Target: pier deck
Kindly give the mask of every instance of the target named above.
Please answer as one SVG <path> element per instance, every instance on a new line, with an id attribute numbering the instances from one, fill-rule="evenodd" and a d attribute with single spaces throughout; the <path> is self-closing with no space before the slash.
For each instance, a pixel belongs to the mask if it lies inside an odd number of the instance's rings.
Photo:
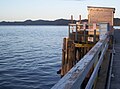
<path id="1" fill-rule="evenodd" d="M 120 89 L 120 29 L 115 29 L 114 34 L 115 42 L 114 46 L 115 52 L 115 54 L 113 58 L 112 71 L 111 78 L 110 89 Z"/>

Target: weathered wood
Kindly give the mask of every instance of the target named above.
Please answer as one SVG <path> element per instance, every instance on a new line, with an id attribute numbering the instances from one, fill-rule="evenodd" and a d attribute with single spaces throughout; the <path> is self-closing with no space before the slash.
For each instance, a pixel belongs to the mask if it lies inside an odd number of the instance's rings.
<path id="1" fill-rule="evenodd" d="M 73 15 L 71 15 L 71 23 L 73 23 Z"/>
<path id="2" fill-rule="evenodd" d="M 103 39 L 98 42 L 97 43 L 83 58 L 76 64 L 77 65 L 73 67 L 60 81 L 54 86 L 53 87 L 52 89 L 80 89 L 81 85 L 88 73 L 92 67 L 92 66 L 96 60 L 96 56 L 98 56 L 100 52 L 104 49 L 105 46 L 106 48 L 105 44 L 107 43 L 106 38 L 108 36 L 104 36 Z"/>
<path id="3" fill-rule="evenodd" d="M 73 16 L 71 16 L 71 24 L 69 24 L 69 37 L 68 39 L 64 39 L 62 58 L 62 64 L 61 75 L 64 77 L 51 89 L 88 89 L 95 88 L 97 79 L 98 77 L 101 64 L 104 58 L 104 56 L 108 47 L 108 43 L 109 39 L 108 40 L 108 35 L 106 35 L 107 32 L 112 33 L 109 31 L 112 26 L 113 26 L 113 20 L 115 9 L 115 8 L 96 7 L 88 7 L 88 13 L 89 11 L 88 19 L 88 23 L 81 24 L 81 16 L 79 16 L 79 21 L 74 24 L 73 21 Z M 112 41 L 110 41 L 111 45 L 109 47 L 113 46 L 112 45 Z M 103 23 L 100 23 L 101 22 Z"/>
<path id="4" fill-rule="evenodd" d="M 68 30 L 69 34 L 69 38 L 64 38 L 63 49 L 64 50 L 62 54 L 63 58 L 62 56 L 62 65 L 61 72 L 61 76 L 63 76 L 77 63 L 89 50 L 89 49 L 93 47 L 94 45 L 98 40 L 99 35 L 96 35 L 96 30 L 93 30 L 93 33 L 95 34 L 90 34 L 90 35 L 88 34 L 89 30 L 86 30 L 86 28 L 87 24 L 83 24 L 84 30 L 81 30 L 80 27 L 81 26 L 78 22 L 76 25 L 69 25 L 69 32 Z M 94 38 L 93 41 L 89 41 L 89 39 L 87 38 L 92 37 Z"/>
<path id="5" fill-rule="evenodd" d="M 81 15 L 79 15 L 79 22 L 81 25 Z"/>
<path id="6" fill-rule="evenodd" d="M 96 30 L 94 30 L 94 43 L 96 43 Z"/>
<path id="7" fill-rule="evenodd" d="M 92 47 L 96 44 L 84 44 L 74 43 L 75 45 L 75 47 L 85 48 L 86 47 Z"/>
<path id="8" fill-rule="evenodd" d="M 115 8 L 111 8 L 101 7 L 94 7 L 88 6 L 88 16 L 89 14 L 88 19 L 89 22 L 87 23 L 94 23 L 107 22 L 112 26 L 113 26 L 113 17 L 114 19 Z"/>
<path id="9" fill-rule="evenodd" d="M 88 82 L 88 84 L 87 84 L 85 89 L 91 89 L 95 81 L 96 76 L 97 77 L 99 69 L 102 63 L 103 59 L 108 47 L 108 43 L 106 43 L 104 49 L 103 49 L 99 59 L 95 66 L 95 68 Z"/>
<path id="10" fill-rule="evenodd" d="M 64 38 L 63 41 L 63 47 L 62 51 L 63 49 L 62 54 L 62 63 L 61 76 L 65 75 L 67 71 L 66 72 L 67 68 L 67 65 L 66 65 L 68 61 L 68 48 L 67 50 L 68 46 L 67 48 L 68 38 Z"/>
<path id="11" fill-rule="evenodd" d="M 74 49 L 72 49 L 72 45 L 73 41 L 68 40 L 68 58 L 67 69 L 66 73 L 67 72 L 71 69 L 73 65 L 72 66 L 73 62 L 72 64 L 74 58 L 73 57 L 74 53 L 73 52 Z"/>

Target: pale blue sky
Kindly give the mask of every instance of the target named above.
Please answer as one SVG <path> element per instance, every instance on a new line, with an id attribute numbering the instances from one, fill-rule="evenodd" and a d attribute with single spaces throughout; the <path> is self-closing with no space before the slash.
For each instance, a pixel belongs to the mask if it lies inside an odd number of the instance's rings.
<path id="1" fill-rule="evenodd" d="M 91 6 L 112 7 L 116 8 L 116 10 L 115 17 L 118 18 L 120 17 L 120 3 L 119 5 L 120 0 L 0 0 L 0 21 L 21 21 L 29 19 L 36 20 L 40 19 L 49 20 L 53 20 L 61 18 L 68 19 L 70 18 L 70 15 L 74 15 L 74 17 L 76 20 L 81 13 L 83 19 L 87 18 L 87 6 Z"/>

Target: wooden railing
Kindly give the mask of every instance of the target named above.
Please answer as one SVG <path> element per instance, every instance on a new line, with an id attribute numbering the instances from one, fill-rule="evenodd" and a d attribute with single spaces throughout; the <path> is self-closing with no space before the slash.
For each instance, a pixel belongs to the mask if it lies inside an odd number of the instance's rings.
<path id="1" fill-rule="evenodd" d="M 52 89 L 85 89 L 83 88 L 88 89 L 92 89 L 90 88 L 94 87 L 94 84 L 96 80 L 96 78 L 98 74 L 99 69 L 104 58 L 106 52 L 108 48 L 109 42 L 108 44 L 109 38 L 109 36 L 105 34 L 101 37 L 101 38 L 89 52 L 74 66 L 72 68 L 67 74 L 60 79 L 60 81 L 58 81 L 58 83 L 53 86 Z M 92 73 L 86 83 L 84 87 L 83 81 L 84 83 L 85 81 L 85 80 L 91 70 L 91 68 L 92 70 L 93 68 Z"/>
<path id="2" fill-rule="evenodd" d="M 61 69 L 61 76 L 63 76 L 80 60 L 99 40 L 99 36 L 100 32 L 98 28 L 97 30 L 97 26 L 99 25 L 95 24 L 94 23 L 94 27 L 93 24 L 69 24 L 69 26 L 68 33 L 69 31 L 68 37 L 63 39 L 63 43 L 62 56 L 62 63 L 60 71 Z M 88 27 L 89 25 L 90 29 L 88 29 Z"/>

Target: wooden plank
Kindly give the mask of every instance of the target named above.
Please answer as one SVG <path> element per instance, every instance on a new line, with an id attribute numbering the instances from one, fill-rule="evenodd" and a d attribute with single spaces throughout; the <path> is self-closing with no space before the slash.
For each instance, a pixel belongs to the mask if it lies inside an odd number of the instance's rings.
<path id="1" fill-rule="evenodd" d="M 116 8 L 112 8 L 98 7 L 88 7 L 89 16 L 88 19 L 89 24 L 90 23 L 94 23 L 105 22 L 109 22 L 110 25 L 113 26 L 113 20 L 115 9 Z"/>
<path id="2" fill-rule="evenodd" d="M 84 44 L 74 43 L 75 45 L 75 47 L 80 47 L 81 48 L 88 47 L 92 47 L 96 44 Z"/>
<path id="3" fill-rule="evenodd" d="M 101 40 L 98 42 L 97 43 L 83 58 L 75 65 L 77 66 L 75 66 L 61 79 L 57 84 L 52 87 L 52 89 L 80 89 L 80 87 L 83 81 L 87 75 L 93 64 L 96 59 L 95 58 L 97 55 L 98 57 L 99 52 L 102 51 L 102 50 L 104 46 L 103 46 L 106 42 L 106 38 L 107 36 L 105 35 L 102 40 Z"/>

